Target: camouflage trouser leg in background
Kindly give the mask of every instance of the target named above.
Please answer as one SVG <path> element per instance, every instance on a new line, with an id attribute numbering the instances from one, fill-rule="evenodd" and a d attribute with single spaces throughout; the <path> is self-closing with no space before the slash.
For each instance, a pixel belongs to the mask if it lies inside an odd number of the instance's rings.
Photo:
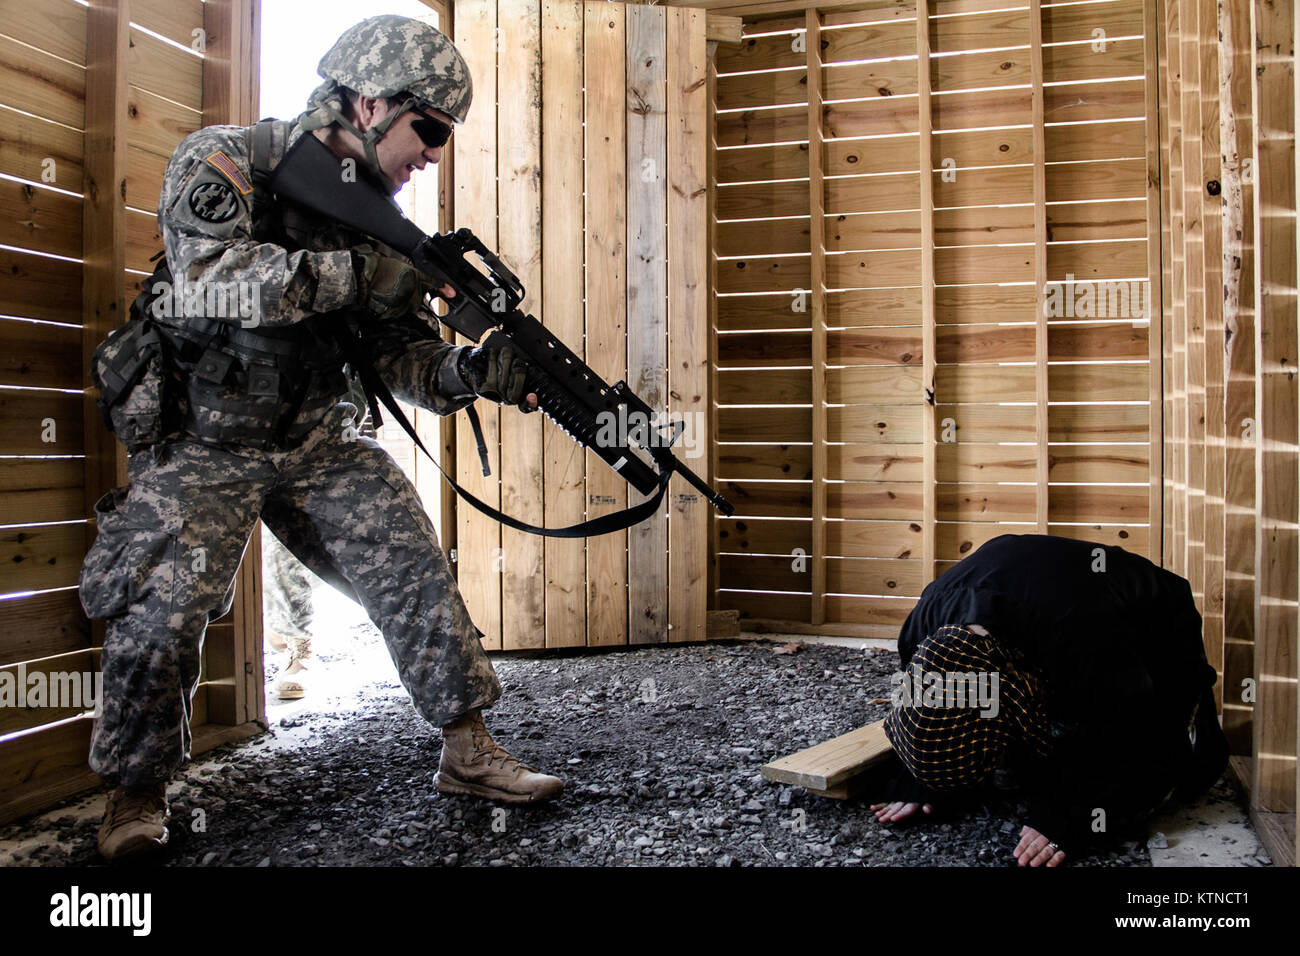
<path id="1" fill-rule="evenodd" d="M 172 442 L 134 455 L 130 463 L 131 486 L 107 494 L 96 506 L 100 532 L 82 568 L 81 598 L 89 616 L 108 618 L 103 657 L 103 709 L 92 740 L 90 766 L 109 783 L 140 787 L 168 779 L 190 753 L 191 698 L 198 684 L 202 641 L 207 625 L 229 609 L 239 561 L 259 512 L 272 531 L 317 575 L 359 600 L 383 636 L 419 714 L 439 727 L 472 709 L 492 705 L 501 689 L 417 493 L 390 456 L 369 438 L 344 439 L 341 408 L 289 452 L 236 451 L 193 442 Z"/>
<path id="2" fill-rule="evenodd" d="M 305 657 L 309 656 L 312 623 L 314 615 L 311 574 L 268 529 L 261 535 L 263 572 L 263 604 L 266 629 L 277 634 L 287 642 L 292 656 Z"/>

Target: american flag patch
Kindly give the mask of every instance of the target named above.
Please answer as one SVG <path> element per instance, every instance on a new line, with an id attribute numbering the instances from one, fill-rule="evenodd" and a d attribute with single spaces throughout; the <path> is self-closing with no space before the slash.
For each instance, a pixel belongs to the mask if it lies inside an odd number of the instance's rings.
<path id="1" fill-rule="evenodd" d="M 207 157 L 206 161 L 219 171 L 238 189 L 241 194 L 246 195 L 252 191 L 252 187 L 234 162 L 224 153 L 224 152 L 218 151 Z"/>

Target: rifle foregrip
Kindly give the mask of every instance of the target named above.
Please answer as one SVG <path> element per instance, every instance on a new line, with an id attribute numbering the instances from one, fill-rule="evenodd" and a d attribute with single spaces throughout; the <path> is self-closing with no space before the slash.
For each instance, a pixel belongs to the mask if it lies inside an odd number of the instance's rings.
<path id="1" fill-rule="evenodd" d="M 539 408 L 553 420 L 570 438 L 595 452 L 641 493 L 648 495 L 655 491 L 659 482 L 658 476 L 628 449 L 604 447 L 598 444 L 598 430 L 589 410 L 548 374 L 537 375 L 538 381 L 529 385 L 530 390 L 537 394 Z"/>

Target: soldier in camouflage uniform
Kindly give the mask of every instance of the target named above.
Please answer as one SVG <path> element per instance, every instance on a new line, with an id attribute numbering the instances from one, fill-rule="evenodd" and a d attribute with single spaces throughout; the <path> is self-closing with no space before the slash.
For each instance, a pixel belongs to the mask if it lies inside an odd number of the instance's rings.
<path id="1" fill-rule="evenodd" d="M 284 547 L 268 528 L 261 534 L 263 577 L 263 598 L 266 638 L 272 650 L 287 653 L 287 659 L 273 686 L 275 696 L 282 700 L 294 700 L 304 698 L 306 690 L 305 662 L 311 655 L 311 630 L 314 614 L 311 573 Z"/>
<path id="2" fill-rule="evenodd" d="M 113 789 L 99 836 L 100 852 L 109 860 L 157 849 L 167 840 L 166 782 L 190 753 L 190 721 L 205 628 L 231 607 L 235 574 L 257 518 L 318 576 L 359 602 L 382 633 L 417 711 L 444 733 L 437 789 L 518 803 L 548 799 L 563 783 L 519 763 L 487 733 L 480 713 L 500 696 L 500 686 L 418 495 L 390 455 L 356 429 L 342 354 L 331 323 L 341 323 L 367 343 L 376 371 L 401 400 L 448 415 L 482 396 L 531 411 L 537 396 L 525 393 L 526 365 L 510 351 L 451 346 L 437 337 L 437 320 L 426 310 L 427 280 L 391 250 L 295 206 L 273 202 L 257 185 L 300 135 L 313 135 L 391 194 L 427 163 L 437 163 L 454 123 L 464 122 L 473 92 L 467 66 L 450 41 L 431 26 L 402 17 L 380 15 L 349 28 L 321 61 L 322 83 L 297 121 L 202 129 L 184 139 L 168 163 L 158 211 L 168 266 L 177 284 L 246 282 L 260 313 L 253 321 L 151 310 L 164 343 L 163 438 L 135 447 L 129 461 L 130 485 L 110 492 L 96 506 L 99 534 L 83 565 L 79 594 L 89 616 L 108 619 L 103 654 L 103 709 L 92 740 L 90 765 Z M 150 406 L 141 384 L 123 405 L 134 410 Z"/>

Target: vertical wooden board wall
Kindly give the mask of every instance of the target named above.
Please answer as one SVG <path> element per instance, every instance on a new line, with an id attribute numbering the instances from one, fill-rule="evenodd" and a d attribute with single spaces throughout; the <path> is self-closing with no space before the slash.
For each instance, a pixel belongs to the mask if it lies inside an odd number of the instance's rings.
<path id="1" fill-rule="evenodd" d="M 1161 330 L 1159 356 L 1161 369 L 1162 423 L 1160 435 L 1160 471 L 1162 528 L 1160 538 L 1160 563 L 1164 567 L 1172 551 L 1173 484 L 1172 455 L 1173 442 L 1164 440 L 1173 419 L 1174 406 L 1171 375 L 1172 317 L 1172 249 L 1174 238 L 1172 229 L 1171 168 L 1168 134 L 1171 127 L 1170 110 L 1171 84 L 1166 81 L 1171 69 L 1166 7 L 1168 0 L 1157 0 L 1148 16 L 1148 29 L 1156 44 L 1156 67 L 1155 82 L 1158 88 L 1158 111 L 1155 117 L 1148 117 L 1148 123 L 1154 123 L 1158 142 L 1159 162 L 1159 198 L 1161 242 Z"/>
<path id="2" fill-rule="evenodd" d="M 1034 338 L 1035 453 L 1034 474 L 1036 478 L 1034 528 L 1037 534 L 1047 534 L 1050 511 L 1050 456 L 1049 445 L 1050 429 L 1049 334 L 1046 296 L 1047 290 L 1046 119 L 1042 10 L 1040 0 L 1030 0 L 1028 15 L 1031 92 L 1031 126 L 1033 145 L 1033 263 L 1034 301 L 1041 304 L 1035 309 Z"/>
<path id="3" fill-rule="evenodd" d="M 718 485 L 737 507 L 737 517 L 716 520 L 718 607 L 737 610 L 752 624 L 766 620 L 812 622 L 809 555 L 814 551 L 812 505 L 811 321 L 819 293 L 811 284 L 810 182 L 810 150 L 803 146 L 816 103 L 810 108 L 806 75 L 810 58 L 806 42 L 807 16 L 800 14 L 745 26 L 746 38 L 740 45 L 720 44 L 715 57 L 713 305 L 717 356 L 716 436 Z M 806 254 L 802 260 L 764 258 L 782 254 Z"/>
<path id="4" fill-rule="evenodd" d="M 825 147 L 822 45 L 822 25 L 820 12 L 810 8 L 805 15 L 804 47 L 807 60 L 807 82 L 809 245 L 810 250 L 808 304 L 811 327 L 810 352 L 810 372 L 812 457 L 810 499 L 812 547 L 807 568 L 811 592 L 810 623 L 818 627 L 826 622 L 827 535 L 827 353 L 825 211 Z"/>
<path id="5" fill-rule="evenodd" d="M 709 447 L 708 333 L 707 298 L 709 294 L 706 250 L 698 240 L 706 234 L 707 67 L 704 12 L 696 9 L 667 10 L 667 145 L 668 167 L 667 240 L 668 256 L 668 405 L 670 414 L 685 420 L 703 450 Z M 694 488 L 679 485 L 669 504 L 669 638 L 674 641 L 698 641 L 706 638 L 708 524 L 711 506 Z"/>
<path id="6" fill-rule="evenodd" d="M 490 249 L 498 248 L 498 132 L 492 112 L 498 100 L 497 61 L 501 39 L 498 31 L 497 0 L 460 0 L 455 5 L 453 41 L 467 61 L 473 78 L 475 100 L 485 108 L 456 132 L 456 228 L 467 227 Z M 483 636 L 483 646 L 491 651 L 503 648 L 501 569 L 507 558 L 502 550 L 501 524 L 471 508 L 457 508 L 457 581 L 472 617 Z M 491 403 L 482 401 L 476 403 L 488 452 L 490 476 L 484 477 L 472 431 L 461 422 L 456 429 L 457 482 L 479 499 L 498 508 L 501 502 L 500 410 Z"/>
<path id="7" fill-rule="evenodd" d="M 0 486 L 5 498 L 0 523 L 22 526 L 0 532 L 0 549 L 7 569 L 0 606 L 0 667 L 16 678 L 16 669 L 93 671 L 103 630 L 93 631 L 82 614 L 75 588 L 80 561 L 95 532 L 86 519 L 100 490 L 116 481 L 116 455 L 111 438 L 102 439 L 94 403 L 72 392 L 89 384 L 84 360 L 102 335 L 118 323 L 123 219 L 119 185 L 125 173 L 111 151 L 114 135 L 122 135 L 125 115 L 111 109 L 109 101 L 124 79 L 126 25 L 115 5 L 50 4 L 34 9 L 7 1 L 0 5 L 0 32 L 11 38 L 4 43 L 5 67 L 0 72 L 0 121 L 6 130 L 0 150 L 0 171 L 25 181 L 0 183 L 0 203 L 5 219 L 0 264 L 6 278 L 0 296 L 0 337 L 6 357 L 0 364 L 0 401 L 0 454 Z M 96 782 L 85 765 L 91 721 L 86 717 L 47 727 L 80 711 L 10 707 L 0 711 L 0 735 L 26 732 L 0 744 L 0 820 L 20 815 Z M 111 150 L 85 171 L 83 160 L 87 140 Z M 107 88 L 87 87 L 86 63 L 91 52 L 99 65 L 90 77 Z M 53 190 L 83 191 L 93 175 L 94 197 L 72 197 Z M 88 23 L 105 32 L 87 50 Z M 42 81 L 60 84 L 61 96 L 44 96 Z M 49 258 L 50 254 L 84 258 L 82 264 Z M 93 125 L 86 123 L 88 95 Z"/>
<path id="8" fill-rule="evenodd" d="M 675 453 L 697 472 L 708 473 L 709 431 L 707 276 L 706 108 L 704 18 L 648 6 L 553 0 L 494 0 L 491 13 L 477 3 L 461 5 L 455 33 L 474 70 L 477 102 L 500 93 L 491 138 L 471 121 L 459 135 L 456 226 L 468 225 L 512 262 L 532 296 L 523 303 L 610 384 L 623 378 L 654 409 L 691 420 Z M 708 505 L 683 485 L 670 499 L 687 517 L 672 522 L 667 512 L 631 530 L 582 540 L 534 538 L 508 531 L 497 541 L 465 531 L 496 526 L 457 508 L 461 588 L 481 629 L 501 638 L 484 641 L 488 649 L 663 642 L 676 627 L 685 641 L 705 638 Z M 471 489 L 502 487 L 503 510 L 555 528 L 621 510 L 629 504 L 626 480 L 543 417 L 527 418 L 505 408 L 493 478 L 481 480 L 466 425 L 457 426 L 459 472 Z M 504 572 L 499 590 L 485 577 L 493 559 Z M 500 23 L 498 50 L 488 57 L 484 41 Z M 676 69 L 684 88 L 669 96 L 668 75 Z M 691 26 L 669 35 L 673 17 L 690 19 Z M 483 158 L 491 158 L 496 175 L 482 172 Z M 683 356 L 671 354 L 679 339 Z"/>
<path id="9" fill-rule="evenodd" d="M 1223 308 L 1225 375 L 1225 475 L 1224 648 L 1223 679 L 1220 690 L 1224 728 L 1235 754 L 1251 753 L 1251 707 L 1241 695 L 1254 673 L 1255 447 L 1253 439 L 1255 408 L 1254 178 L 1245 162 L 1253 156 L 1251 5 L 1223 2 L 1218 4 L 1221 148 Z"/>
<path id="10" fill-rule="evenodd" d="M 510 92 L 497 102 L 497 167 L 499 251 L 529 293 L 519 307 L 528 312 L 539 311 L 545 292 L 541 264 L 541 12 L 538 0 L 498 0 L 497 14 L 500 25 L 496 88 Z M 545 647 L 545 590 L 543 538 L 505 527 L 500 531 L 503 556 L 501 564 L 502 649 Z M 501 453 L 501 508 L 507 513 L 533 524 L 543 523 L 543 431 L 541 414 L 526 415 L 505 406 L 500 410 Z"/>
<path id="11" fill-rule="evenodd" d="M 1151 0 L 1144 4 L 1144 27 L 1143 50 L 1146 103 L 1146 114 L 1144 122 L 1147 181 L 1146 214 L 1146 233 L 1148 237 L 1148 286 L 1152 296 L 1147 304 L 1149 413 L 1148 420 L 1148 511 L 1152 528 L 1148 556 L 1154 563 L 1163 564 L 1166 503 L 1164 444 L 1164 425 L 1168 406 L 1164 380 L 1165 291 L 1168 279 L 1168 249 L 1164 231 L 1168 211 L 1163 201 L 1165 169 L 1160 123 L 1166 92 L 1161 79 L 1164 57 L 1163 13 L 1162 0 Z"/>
<path id="12" fill-rule="evenodd" d="M 666 19 L 664 7 L 635 4 L 626 7 L 627 143 L 628 229 L 627 233 L 628 383 L 655 413 L 667 412 L 667 238 L 664 227 L 667 217 Z M 657 514 L 628 530 L 629 615 L 627 640 L 633 644 L 664 642 L 668 637 L 668 528 L 666 507 L 661 506 Z M 630 505 L 649 497 L 629 488 Z M 707 452 L 708 444 L 695 446 Z"/>
<path id="13" fill-rule="evenodd" d="M 147 9 L 146 27 L 182 42 L 200 28 L 205 39 L 202 64 L 201 125 L 246 125 L 256 122 L 258 115 L 258 79 L 260 67 L 260 0 L 211 0 L 200 7 L 191 2 L 167 6 L 148 0 L 142 6 Z M 263 679 L 263 620 L 259 526 L 255 529 L 237 574 L 235 600 L 228 616 L 210 626 L 204 645 L 207 658 L 205 700 L 209 722 L 232 726 L 266 718 Z"/>
<path id="14" fill-rule="evenodd" d="M 0 602 L 0 666 L 40 659 L 44 670 L 95 670 L 103 627 L 90 628 L 80 609 L 76 587 L 79 566 L 95 530 L 85 519 L 102 492 L 126 481 L 124 453 L 103 427 L 92 397 L 44 392 L 49 410 L 23 396 L 22 388 L 89 389 L 89 357 L 105 335 L 125 320 L 127 296 L 160 243 L 154 216 L 163 168 L 177 142 L 203 122 L 247 122 L 255 110 L 257 3 L 244 0 L 161 4 L 156 0 L 98 0 L 85 6 L 66 1 L 26 7 L 7 0 L 0 8 L 0 109 L 6 113 L 6 136 L 0 148 L 0 171 L 30 182 L 1 193 L 4 244 L 83 260 L 80 264 L 26 254 L 5 265 L 7 280 L 0 309 L 9 316 L 0 327 L 8 360 L 0 366 L 0 383 L 10 385 L 3 420 L 55 420 L 59 439 L 34 446 L 16 427 L 3 428 L 3 471 L 3 523 L 26 526 L 0 538 L 15 569 L 5 584 L 34 593 Z M 242 568 L 235 613 L 210 629 L 201 686 L 195 698 L 194 750 L 249 732 L 262 713 L 260 653 L 260 593 L 252 566 Z M 3 733 L 33 731 L 0 745 L 0 818 L 27 813 L 98 782 L 85 765 L 91 727 L 88 717 L 40 729 L 40 723 L 77 715 L 73 712 L 23 712 L 21 727 L 5 714 Z M 201 27 L 213 38 L 204 56 L 166 44 L 146 30 L 188 46 Z"/>
<path id="15" fill-rule="evenodd" d="M 1204 423 L 1202 450 L 1203 466 L 1203 520 L 1202 598 L 1203 635 L 1208 661 L 1221 674 L 1215 695 L 1221 700 L 1224 663 L 1225 479 L 1225 376 L 1224 357 L 1225 339 L 1223 319 L 1222 202 L 1220 143 L 1219 32 L 1217 0 L 1198 0 L 1198 32 L 1200 152 L 1201 163 L 1196 175 L 1197 191 L 1202 210 L 1202 271 Z"/>
<path id="16" fill-rule="evenodd" d="M 1257 420 L 1256 501 L 1257 508 L 1256 571 L 1254 754 L 1252 805 L 1271 812 L 1296 810 L 1297 646 L 1297 598 L 1300 593 L 1297 523 L 1300 519 L 1300 469 L 1297 458 L 1297 305 L 1296 300 L 1295 11 L 1291 4 L 1257 0 L 1254 9 L 1254 101 L 1256 338 L 1256 416 Z"/>
<path id="17" fill-rule="evenodd" d="M 1201 168 L 1199 0 L 1180 0 L 1182 171 L 1184 220 L 1185 350 L 1183 355 L 1187 408 L 1182 441 L 1186 449 L 1186 484 L 1187 516 L 1183 575 L 1189 580 L 1198 609 L 1204 609 L 1205 427 L 1205 260 Z"/>
<path id="18" fill-rule="evenodd" d="M 580 357 L 584 357 L 583 277 L 584 273 L 583 118 L 583 48 L 584 21 L 582 0 L 544 0 L 542 7 L 542 244 L 544 275 L 542 321 Z M 548 647 L 586 645 L 586 545 L 582 539 L 546 538 L 544 549 L 546 582 L 546 643 Z M 548 524 L 560 526 L 581 522 L 585 515 L 586 453 L 551 421 L 544 421 L 544 511 Z"/>
<path id="19" fill-rule="evenodd" d="M 1170 395 L 1171 412 L 1166 421 L 1166 432 L 1170 436 L 1168 470 L 1172 506 L 1164 515 L 1170 529 L 1165 563 L 1173 572 L 1186 573 L 1185 551 L 1187 506 L 1186 481 L 1186 418 L 1187 414 L 1185 349 L 1186 309 L 1184 205 L 1182 136 L 1182 89 L 1181 80 L 1183 57 L 1180 26 L 1181 0 L 1165 0 L 1165 33 L 1168 39 L 1168 68 L 1164 77 L 1168 89 L 1167 148 L 1170 173 L 1168 197 L 1171 241 L 1170 298 L 1170 326 L 1166 349 L 1166 391 Z"/>
<path id="20" fill-rule="evenodd" d="M 597 0 L 584 0 L 586 255 L 586 360 L 608 383 L 625 377 L 627 365 L 626 326 L 627 219 L 625 97 L 626 7 Z M 628 626 L 627 533 L 623 531 L 587 539 L 587 633 L 589 646 L 626 644 Z M 587 452 L 587 517 L 592 518 L 619 511 L 627 505 L 627 484 L 591 451 Z"/>
<path id="21" fill-rule="evenodd" d="M 937 435 L 936 381 L 937 373 L 936 283 L 935 272 L 935 225 L 934 130 L 930 20 L 931 4 L 926 0 L 916 0 L 916 18 L 918 117 L 919 221 L 920 243 L 920 344 L 922 356 L 921 396 L 921 441 L 922 445 L 920 578 L 917 584 L 923 589 L 936 575 L 938 499 L 936 485 L 938 468 L 936 443 Z"/>
<path id="22" fill-rule="evenodd" d="M 959 0 L 932 8 L 828 8 L 801 20 L 774 9 L 746 24 L 745 43 L 718 51 L 716 205 L 719 478 L 743 508 L 736 519 L 719 521 L 719 600 L 757 626 L 893 636 L 926 581 L 996 534 L 1039 530 L 1114 543 L 1144 554 L 1161 552 L 1151 534 L 1164 500 L 1159 449 L 1161 334 L 1152 335 L 1147 310 L 1161 249 L 1150 238 L 1159 208 L 1148 167 L 1160 161 L 1147 121 L 1159 97 L 1141 1 L 1000 5 Z M 818 216 L 824 216 L 826 370 L 819 371 L 817 311 L 789 309 L 791 293 L 818 286 Z M 799 574 L 786 554 L 811 547 L 816 570 L 821 514 L 826 517 L 824 596 L 817 575 Z M 1040 315 L 1044 286 L 1065 293 L 1066 311 Z M 825 159 L 802 186 L 819 135 Z M 820 510 L 823 452 L 827 503 Z M 800 42 L 816 25 L 822 41 Z"/>

